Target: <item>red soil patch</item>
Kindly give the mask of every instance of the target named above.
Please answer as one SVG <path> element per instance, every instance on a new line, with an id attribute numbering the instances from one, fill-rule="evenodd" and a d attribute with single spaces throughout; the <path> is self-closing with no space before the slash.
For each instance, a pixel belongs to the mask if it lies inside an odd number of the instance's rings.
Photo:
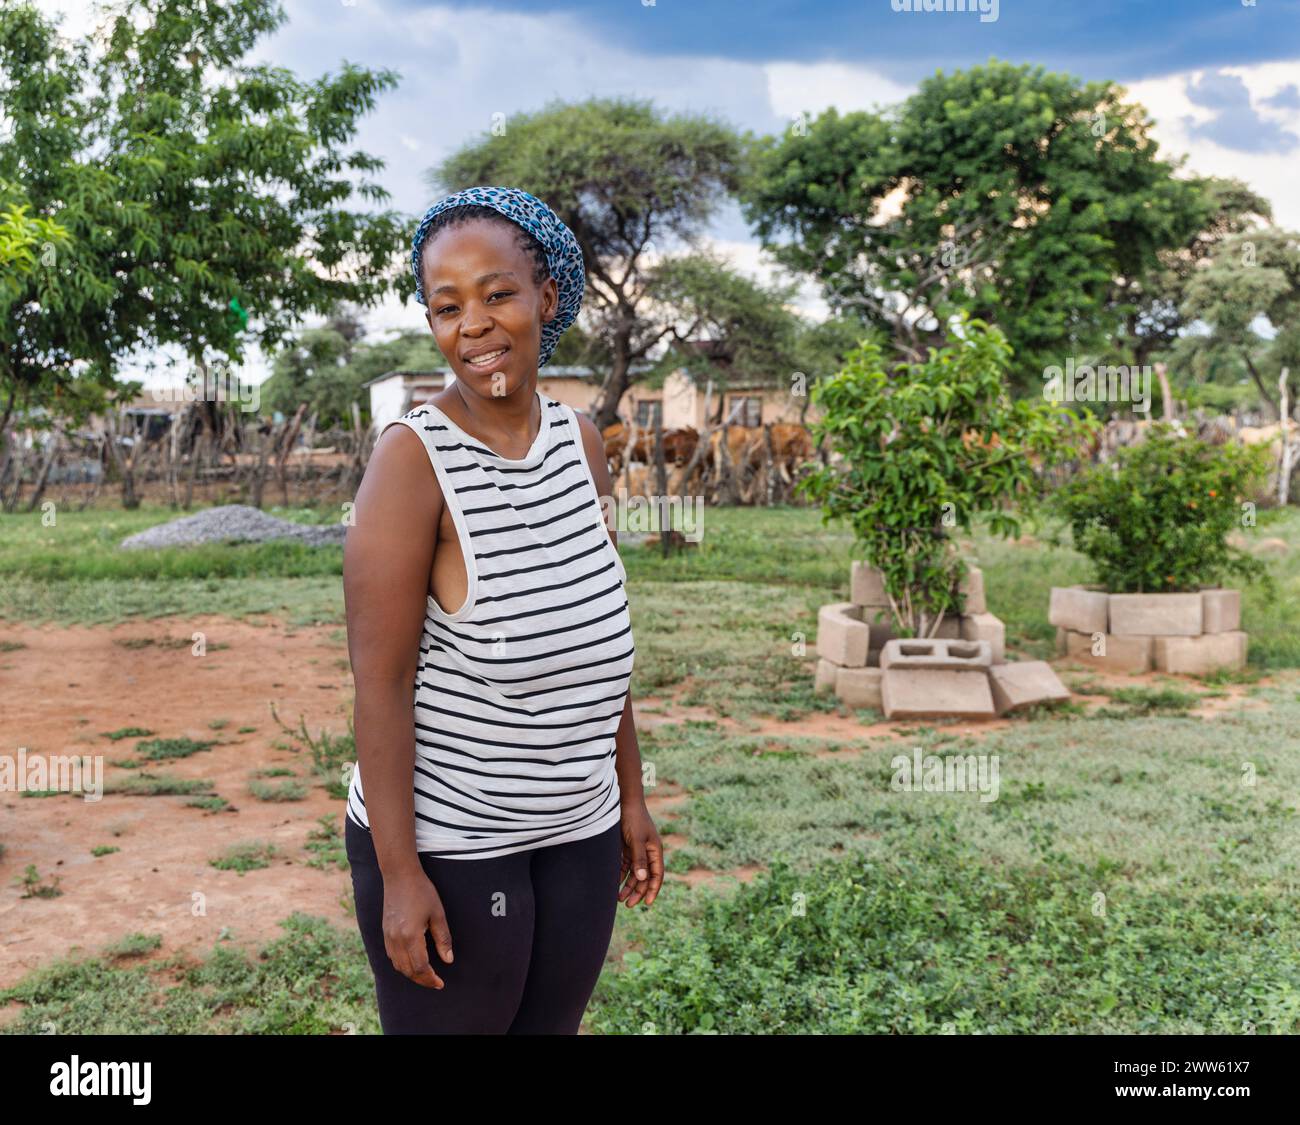
<path id="1" fill-rule="evenodd" d="M 19 746 L 33 754 L 102 755 L 104 783 L 140 772 L 108 764 L 132 756 L 139 739 L 106 740 L 100 732 L 141 726 L 161 737 L 219 741 L 209 751 L 141 767 L 152 772 L 207 780 L 239 810 L 210 813 L 186 806 L 184 796 L 149 797 L 107 794 L 95 802 L 74 794 L 39 798 L 0 792 L 0 839 L 7 847 L 0 866 L 0 986 L 10 985 L 33 969 L 79 948 L 92 953 L 132 932 L 162 933 L 161 954 L 207 954 L 223 930 L 248 950 L 284 933 L 277 923 L 297 909 L 350 925 L 340 899 L 351 894 L 347 870 L 305 867 L 303 845 L 319 817 L 333 813 L 341 831 L 341 803 L 313 784 L 303 801 L 280 803 L 258 801 L 247 790 L 253 770 L 280 765 L 309 781 L 310 754 L 274 748 L 274 741 L 292 744 L 270 715 L 269 703 L 291 727 L 304 715 L 309 732 L 345 730 L 351 687 L 344 640 L 331 638 L 337 627 L 293 628 L 279 624 L 253 625 L 211 616 L 134 622 L 109 628 L 4 626 L 0 638 L 27 646 L 0 655 L 2 754 L 13 759 Z M 242 875 L 208 865 L 231 846 L 254 840 L 275 844 L 279 855 L 270 868 Z M 16 881 L 31 863 L 45 882 L 58 876 L 60 897 L 24 899 Z M 195 631 L 206 634 L 207 655 L 193 656 L 188 642 Z M 96 859 L 90 850 L 100 844 L 122 849 Z M 121 640 L 154 640 L 152 645 L 130 649 Z M 184 639 L 184 647 L 160 643 Z M 218 731 L 208 724 L 228 720 Z"/>

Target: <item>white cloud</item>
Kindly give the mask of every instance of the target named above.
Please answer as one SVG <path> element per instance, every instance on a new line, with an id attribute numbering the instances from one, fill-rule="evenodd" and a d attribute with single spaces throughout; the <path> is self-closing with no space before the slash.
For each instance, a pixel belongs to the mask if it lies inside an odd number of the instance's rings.
<path id="1" fill-rule="evenodd" d="M 902 101 L 916 88 L 899 84 L 864 66 L 829 62 L 813 63 L 774 62 L 763 65 L 767 78 L 768 98 L 776 115 L 788 122 L 804 111 L 811 117 L 831 106 L 835 106 L 841 114 L 862 110 L 870 110 Z"/>
<path id="2" fill-rule="evenodd" d="M 1187 97 L 1187 83 L 1199 81 L 1206 71 L 1196 70 L 1128 84 L 1129 99 L 1145 106 L 1156 123 L 1152 131 L 1165 155 L 1188 155 L 1185 171 L 1206 175 L 1238 177 L 1272 202 L 1277 225 L 1293 230 L 1300 229 L 1300 195 L 1295 188 L 1298 160 L 1295 153 L 1269 153 L 1243 152 L 1191 134 L 1186 119 L 1201 125 L 1213 117 L 1215 111 L 1196 105 Z M 1261 105 L 1262 101 L 1297 81 L 1297 61 L 1222 68 L 1222 72 L 1240 77 L 1251 95 L 1253 105 L 1262 116 L 1293 132 L 1300 131 L 1300 110 Z"/>

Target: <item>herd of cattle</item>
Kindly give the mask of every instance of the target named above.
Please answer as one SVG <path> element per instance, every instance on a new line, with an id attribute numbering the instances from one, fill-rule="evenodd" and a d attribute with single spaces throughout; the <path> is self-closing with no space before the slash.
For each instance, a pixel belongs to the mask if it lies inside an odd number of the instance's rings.
<path id="1" fill-rule="evenodd" d="M 739 502 L 754 502 L 763 483 L 768 485 L 767 494 L 788 498 L 803 465 L 813 460 L 817 451 L 810 429 L 797 423 L 772 422 L 762 426 L 730 425 L 713 429 L 702 443 L 699 432 L 693 427 L 666 429 L 662 432 L 664 465 L 671 470 L 670 491 L 680 491 L 683 482 L 691 493 L 735 486 L 731 498 Z M 655 465 L 655 431 L 629 427 L 619 421 L 602 430 L 611 473 L 616 477 L 628 469 L 629 492 L 643 495 L 649 478 L 647 470 Z"/>
<path id="2" fill-rule="evenodd" d="M 722 499 L 737 503 L 788 502 L 793 498 L 793 485 L 815 459 L 838 461 L 838 456 L 817 449 L 810 429 L 797 423 L 774 422 L 761 426 L 728 425 L 711 430 L 704 439 L 693 426 L 662 430 L 663 456 L 669 491 L 704 495 L 713 502 Z M 615 422 L 602 431 L 612 476 L 632 494 L 648 495 L 654 488 L 655 431 Z M 1231 442 L 1271 445 L 1274 465 L 1282 463 L 1283 425 L 1247 426 L 1229 414 L 1174 423 L 1179 433 L 1219 445 Z M 1114 415 L 1080 452 L 1074 464 L 1060 467 L 1067 475 L 1085 464 L 1110 461 L 1121 448 L 1142 442 L 1152 421 Z M 1291 462 L 1299 462 L 1300 424 L 1289 420 L 1286 437 L 1292 447 Z"/>

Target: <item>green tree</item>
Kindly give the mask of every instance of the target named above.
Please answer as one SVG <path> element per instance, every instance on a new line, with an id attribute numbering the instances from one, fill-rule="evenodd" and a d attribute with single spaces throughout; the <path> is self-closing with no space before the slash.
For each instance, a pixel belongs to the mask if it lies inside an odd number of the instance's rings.
<path id="1" fill-rule="evenodd" d="M 260 386 L 263 408 L 291 415 L 305 401 L 320 427 L 352 425 L 352 404 L 359 406 L 364 420 L 369 418 L 369 402 L 365 384 L 370 380 L 394 370 L 423 371 L 449 366 L 428 330 L 411 330 L 384 341 L 368 340 L 356 311 L 336 312 L 323 326 L 305 331 L 279 351 L 272 361 L 272 375 Z"/>
<path id="2" fill-rule="evenodd" d="M 58 223 L 66 242 L 44 231 L 40 265 L 6 277 L 0 314 L 0 412 L 49 404 L 60 391 L 110 388 L 116 362 L 137 348 L 176 344 L 195 365 L 220 358 L 238 364 L 252 338 L 271 349 L 310 311 L 324 312 L 343 300 L 372 305 L 398 283 L 407 218 L 390 211 L 349 210 L 350 194 L 381 203 L 389 195 L 377 182 L 353 177 L 379 171 L 382 161 L 348 147 L 360 118 L 397 79 L 392 71 L 374 72 L 345 63 L 338 74 L 304 81 L 283 68 L 241 62 L 254 43 L 283 24 L 286 15 L 274 0 L 124 0 L 93 35 L 70 43 L 29 3 L 0 8 L 0 95 L 9 127 L 0 147 L 0 189 L 12 194 L 20 182 L 33 221 Z"/>
<path id="3" fill-rule="evenodd" d="M 1184 289 L 1183 315 L 1201 321 L 1208 329 L 1208 333 L 1187 335 L 1180 343 L 1179 356 L 1244 367 L 1264 401 L 1279 414 L 1278 377 L 1283 368 L 1300 373 L 1300 234 L 1269 227 L 1238 233 L 1224 240 L 1206 266 L 1196 271 Z M 1291 392 L 1290 403 L 1295 406 L 1296 393 Z M 1261 320 L 1268 334 L 1260 332 Z"/>
<path id="4" fill-rule="evenodd" d="M 1185 305 L 1188 287 L 1227 238 L 1251 229 L 1272 218 L 1271 204 L 1241 181 L 1230 178 L 1209 177 L 1193 180 L 1199 194 L 1179 196 L 1179 202 L 1192 209 L 1182 228 L 1193 231 L 1182 245 L 1159 251 L 1146 274 L 1116 279 L 1114 303 L 1126 305 L 1125 339 L 1119 342 L 1120 350 L 1129 353 L 1139 366 L 1158 356 L 1173 357 L 1178 352 L 1191 322 Z"/>
<path id="5" fill-rule="evenodd" d="M 1017 507 L 1032 505 L 1044 487 L 1034 465 L 1050 464 L 1075 454 L 1096 424 L 1050 402 L 1009 399 L 1005 381 L 1011 352 L 1001 331 L 961 313 L 952 344 L 931 351 L 923 362 L 887 364 L 879 343 L 865 339 L 841 371 L 815 385 L 813 398 L 823 417 L 811 427 L 818 441 L 829 436 L 835 457 L 795 485 L 823 507 L 825 521 L 848 521 L 864 560 L 882 571 L 897 630 L 903 635 L 932 636 L 944 614 L 957 608 L 963 565 L 952 538 L 959 529 L 970 535 L 975 519 L 984 516 L 993 535 L 1018 534 Z"/>
<path id="6" fill-rule="evenodd" d="M 1163 250 L 1185 245 L 1208 215 L 1198 184 L 1174 178 L 1175 165 L 1159 160 L 1144 110 L 1123 101 L 1120 87 L 996 61 L 952 74 L 936 73 L 902 104 L 883 113 L 827 111 L 809 124 L 799 120 L 781 137 L 766 137 L 754 145 L 752 168 L 740 192 L 743 211 L 777 260 L 816 279 L 835 310 L 858 310 L 866 323 L 885 333 L 899 356 L 916 362 L 948 339 L 953 316 L 963 310 L 1000 326 L 1015 351 L 1018 386 L 1036 386 L 1043 366 L 1060 360 L 1061 350 L 1084 351 L 1116 336 L 1138 307 L 1125 281 L 1149 276 Z"/>

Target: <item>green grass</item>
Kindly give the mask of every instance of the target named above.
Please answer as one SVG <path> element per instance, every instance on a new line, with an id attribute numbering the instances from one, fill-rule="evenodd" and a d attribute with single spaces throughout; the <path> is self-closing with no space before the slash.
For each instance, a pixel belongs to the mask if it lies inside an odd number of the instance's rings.
<path id="1" fill-rule="evenodd" d="M 272 859 L 279 853 L 275 845 L 254 841 L 232 846 L 222 856 L 209 861 L 211 866 L 224 870 L 233 870 L 242 875 L 252 870 L 270 867 Z"/>
<path id="2" fill-rule="evenodd" d="M 975 738 L 936 724 L 911 724 L 903 740 L 760 736 L 743 728 L 765 713 L 794 722 L 839 706 L 811 689 L 817 607 L 846 596 L 851 541 L 841 528 L 824 529 L 815 511 L 708 510 L 704 542 L 676 559 L 625 547 L 638 652 L 632 688 L 638 699 L 692 684 L 685 700 L 737 718 L 739 733 L 699 719 L 639 731 L 640 752 L 661 786 L 685 795 L 659 823 L 686 840 L 668 856 L 672 874 L 701 867 L 724 877 L 714 886 L 670 883 L 652 909 L 620 910 L 610 957 L 585 1023 L 591 1032 L 1180 1033 L 1300 1033 L 1300 824 L 1300 675 L 1300 522 L 1300 513 L 1263 513 L 1257 535 L 1287 539 L 1293 551 L 1269 562 L 1279 586 L 1272 601 L 1246 590 L 1243 625 L 1251 634 L 1251 661 L 1276 679 L 1261 685 L 1253 674 L 1105 689 L 1109 705 L 1087 715 L 1072 707 L 1029 715 Z M 293 915 L 283 936 L 251 957 L 218 943 L 201 965 L 108 956 L 51 964 L 0 995 L 22 1003 L 13 1030 L 35 1030 L 51 1020 L 62 1032 L 281 1033 L 376 1030 L 372 981 L 354 924 Z M 41 604 L 59 621 L 82 620 L 104 593 L 104 614 L 211 605 L 238 617 L 259 603 L 290 619 L 341 620 L 337 576 L 144 579 L 95 576 L 87 546 L 88 576 L 52 580 Z M 999 543 L 977 533 L 973 553 L 984 569 L 989 607 L 1007 622 L 1009 650 L 1026 657 L 1051 655 L 1054 630 L 1045 621 L 1049 586 L 1091 580 L 1085 560 L 1065 549 Z M 937 754 L 997 754 L 1000 796 L 894 791 L 891 759 L 916 747 Z M 308 715 L 281 729 L 312 756 L 312 780 L 340 784 L 339 763 L 355 754 L 351 732 L 312 731 Z M 308 835 L 306 863 L 335 871 L 347 867 L 335 814 Z M 143 775 L 111 791 L 212 793 L 210 783 Z M 1211 721 L 1190 716 L 1198 702 L 1244 683 L 1251 707 L 1227 707 Z M 273 857 L 253 843 L 215 861 L 250 872 Z M 40 583 L 20 565 L 26 548 L 5 540 L 6 564 L 18 582 Z M 726 873 L 755 865 L 762 873 L 739 886 Z M 23 603 L 1 580 L 0 612 Z M 212 795 L 188 803 L 225 807 Z"/>
<path id="3" fill-rule="evenodd" d="M 149 729 L 138 727 L 126 727 L 110 732 L 104 732 L 101 736 L 117 742 L 118 741 L 129 737 L 148 737 L 155 733 Z"/>
<path id="4" fill-rule="evenodd" d="M 104 794 L 113 794 L 141 796 L 197 795 L 206 794 L 212 791 L 213 783 L 207 780 L 178 778 L 170 775 L 157 775 L 143 772 L 139 775 L 105 781 L 103 788 Z"/>
<path id="5" fill-rule="evenodd" d="M 334 868 L 347 871 L 348 865 L 344 838 L 337 819 L 333 814 L 318 818 L 318 827 L 310 831 L 304 848 L 311 853 L 311 857 L 305 861 L 310 866 L 322 869 Z"/>
<path id="6" fill-rule="evenodd" d="M 314 548 L 290 541 L 263 543 L 229 543 L 147 550 L 118 550 L 118 544 L 129 535 L 201 510 L 197 505 L 190 513 L 152 505 L 129 512 L 118 510 L 90 510 L 82 512 L 60 512 L 56 527 L 43 527 L 40 512 L 6 514 L 3 518 L 4 535 L 0 537 L 0 578 L 21 576 L 46 582 L 81 581 L 169 580 L 223 578 L 320 576 L 340 573 L 342 546 Z M 338 517 L 337 507 L 316 514 L 300 509 L 265 509 L 271 515 L 301 523 L 319 524 Z"/>
<path id="7" fill-rule="evenodd" d="M 304 800 L 308 794 L 308 788 L 301 780 L 291 778 L 274 783 L 253 778 L 249 783 L 249 790 L 252 796 L 261 801 L 274 802 L 290 802 Z"/>
<path id="8" fill-rule="evenodd" d="M 64 892 L 60 890 L 58 884 L 62 881 L 58 875 L 42 877 L 34 864 L 29 864 L 21 877 L 15 877 L 14 882 L 21 886 L 23 890 L 22 898 L 51 898 L 61 896 Z M 53 879 L 49 883 L 46 879 Z"/>
<path id="9" fill-rule="evenodd" d="M 1176 888 L 1139 891 L 1127 885 L 1122 864 L 1104 858 L 1090 865 L 1063 859 L 1006 869 L 994 866 L 962 839 L 952 820 L 939 813 L 911 831 L 920 848 L 865 859 L 857 855 L 825 861 L 804 872 L 776 860 L 771 871 L 726 899 L 701 896 L 682 912 L 650 911 L 639 928 L 646 952 L 627 951 L 621 972 L 604 974 L 587 1022 L 595 1033 L 854 1034 L 1005 1034 L 1155 1032 L 1241 1033 L 1252 1024 L 1259 1033 L 1292 1033 L 1300 1024 L 1300 984 L 1291 947 L 1300 919 L 1300 903 L 1259 893 Z"/>
<path id="10" fill-rule="evenodd" d="M 111 510 L 61 513 L 57 528 L 42 527 L 39 513 L 0 515 L 0 621 L 99 623 L 191 613 L 196 605 L 220 606 L 221 612 L 242 619 L 273 615 L 294 624 L 342 623 L 341 547 L 309 548 L 290 543 L 217 545 L 138 552 L 117 551 L 116 544 L 126 535 L 183 514 L 152 506 L 129 513 Z M 740 622 L 789 648 L 796 633 L 814 637 L 817 606 L 830 599 L 847 598 L 852 539 L 846 526 L 823 526 L 819 511 L 806 508 L 708 509 L 704 513 L 704 539 L 687 551 L 666 559 L 656 550 L 629 546 L 622 549 L 637 607 L 647 607 L 638 632 L 676 633 L 681 616 L 709 613 L 714 595 L 723 595 L 730 613 L 751 596 L 761 598 L 768 610 L 763 621 L 744 614 Z M 1050 587 L 1092 580 L 1087 559 L 1066 548 L 1052 548 L 1043 541 L 1048 531 L 1025 527 L 1041 541 L 1022 547 L 976 532 L 973 553 L 984 570 L 989 608 L 1006 622 L 1010 650 L 1027 657 L 1050 658 L 1055 635 L 1046 615 Z M 1287 555 L 1267 559 L 1278 586 L 1274 598 L 1255 588 L 1243 590 L 1243 626 L 1251 635 L 1250 659 L 1258 668 L 1300 667 L 1300 509 L 1260 511 L 1259 526 L 1248 533 L 1258 538 L 1280 538 L 1292 545 Z M 272 513 L 307 523 L 337 520 L 337 507 L 327 506 L 315 511 L 267 509 Z"/>
<path id="11" fill-rule="evenodd" d="M 155 738 L 140 742 L 136 748 L 136 752 L 141 758 L 151 761 L 158 761 L 184 758 L 199 752 L 209 751 L 213 745 L 217 745 L 215 740 L 198 741 L 185 737 L 171 739 Z"/>
<path id="12" fill-rule="evenodd" d="M 192 614 L 196 605 L 219 605 L 221 612 L 239 620 L 273 615 L 298 625 L 342 623 L 341 546 L 314 548 L 290 542 L 204 545 L 198 547 L 124 551 L 116 547 L 125 536 L 191 513 L 151 505 L 134 511 L 98 510 L 60 512 L 55 528 L 41 526 L 41 512 L 0 514 L 0 621 L 72 624 L 108 624 L 130 619 Z M 324 523 L 339 519 L 337 505 L 316 510 L 267 508 L 269 514 L 303 523 Z"/>
<path id="13" fill-rule="evenodd" d="M 224 798 L 216 795 L 195 797 L 185 802 L 186 807 L 196 807 L 211 812 L 218 812 L 223 811 L 230 807 L 229 802 Z"/>
<path id="14" fill-rule="evenodd" d="M 22 1004 L 17 1019 L 5 1029 L 8 1034 L 40 1034 L 51 1024 L 62 1034 L 282 1034 L 379 1033 L 372 976 L 358 935 L 317 918 L 294 914 L 282 922 L 285 935 L 264 945 L 255 955 L 218 943 L 203 962 L 179 956 L 123 965 L 122 960 L 138 960 L 159 945 L 156 935 L 132 935 L 95 956 L 64 958 L 35 972 L 11 988 L 0 990 L 0 1005 L 14 1000 Z"/>

